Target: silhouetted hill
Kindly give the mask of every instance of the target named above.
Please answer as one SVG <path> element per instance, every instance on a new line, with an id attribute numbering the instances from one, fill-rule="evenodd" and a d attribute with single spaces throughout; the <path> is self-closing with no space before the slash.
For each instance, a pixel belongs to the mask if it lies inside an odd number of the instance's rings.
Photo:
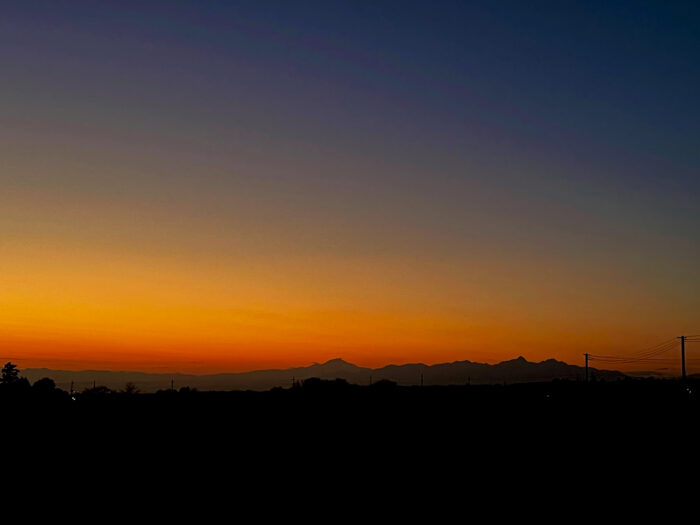
<path id="1" fill-rule="evenodd" d="M 584 379 L 584 368 L 552 359 L 540 362 L 531 362 L 522 357 L 512 360 L 491 364 L 463 361 L 430 365 L 419 363 L 387 366 L 375 369 L 360 367 L 340 359 L 333 359 L 321 364 L 317 363 L 304 367 L 206 375 L 145 373 L 139 372 L 94 370 L 72 371 L 44 369 L 25 369 L 22 374 L 32 382 L 43 377 L 51 377 L 59 387 L 68 391 L 72 380 L 76 391 L 92 386 L 93 382 L 114 389 L 122 389 L 127 382 L 135 383 L 141 391 L 148 392 L 170 388 L 172 379 L 176 388 L 187 386 L 201 390 L 266 390 L 279 386 L 286 387 L 292 385 L 292 380 L 303 380 L 313 377 L 324 379 L 342 378 L 350 383 L 366 384 L 384 379 L 406 386 L 419 384 L 422 376 L 424 385 L 438 385 L 516 383 L 550 381 L 554 379 Z M 621 372 L 595 369 L 590 368 L 591 376 L 600 379 L 612 380 L 625 377 Z"/>

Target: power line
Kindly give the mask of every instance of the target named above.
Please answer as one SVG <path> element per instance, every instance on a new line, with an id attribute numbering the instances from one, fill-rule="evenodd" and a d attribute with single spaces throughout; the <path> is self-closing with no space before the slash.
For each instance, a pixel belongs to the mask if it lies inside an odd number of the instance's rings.
<path id="1" fill-rule="evenodd" d="M 623 355 L 602 355 L 590 354 L 590 358 L 597 361 L 623 363 L 629 363 L 648 360 L 668 352 L 676 348 L 678 342 L 674 340 L 670 340 L 655 346 L 650 349 L 635 354 Z"/>
<path id="2" fill-rule="evenodd" d="M 638 359 L 648 357 L 662 353 L 674 347 L 678 342 L 674 339 L 670 339 L 656 345 L 637 352 L 624 355 L 601 355 L 591 354 L 592 357 L 618 359 Z"/>

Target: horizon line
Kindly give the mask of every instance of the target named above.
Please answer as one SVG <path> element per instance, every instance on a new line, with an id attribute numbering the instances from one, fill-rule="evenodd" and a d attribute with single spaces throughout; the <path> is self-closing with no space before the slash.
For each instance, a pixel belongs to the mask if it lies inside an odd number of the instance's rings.
<path id="1" fill-rule="evenodd" d="M 139 373 L 151 375 L 169 375 L 204 376 L 233 375 L 267 371 L 281 371 L 318 366 L 323 366 L 334 361 L 339 361 L 360 368 L 370 370 L 379 370 L 392 366 L 400 367 L 407 366 L 422 366 L 428 368 L 435 366 L 446 365 L 458 363 L 467 363 L 479 365 L 494 366 L 508 362 L 522 360 L 528 363 L 539 364 L 549 361 L 553 361 L 583 368 L 583 366 L 566 362 L 552 357 L 539 361 L 531 361 L 520 355 L 514 358 L 507 359 L 491 363 L 471 360 L 467 359 L 437 362 L 432 364 L 427 364 L 423 362 L 389 363 L 376 367 L 361 366 L 339 357 L 333 358 L 323 362 L 314 362 L 304 365 L 296 365 L 282 368 L 278 367 L 264 368 L 258 368 L 240 371 L 233 371 L 206 373 L 196 373 L 176 371 L 165 372 L 153 371 L 146 371 L 138 369 L 104 369 L 96 368 L 70 369 L 46 367 L 24 367 L 19 370 L 46 370 L 66 372 L 97 372 L 120 373 Z M 620 371 L 615 369 L 588 367 L 593 370 Z M 5 357 L 0 357 L 0 361 L 7 362 Z M 9 358 L 10 363 L 14 358 Z M 14 361 L 25 359 L 21 358 Z"/>

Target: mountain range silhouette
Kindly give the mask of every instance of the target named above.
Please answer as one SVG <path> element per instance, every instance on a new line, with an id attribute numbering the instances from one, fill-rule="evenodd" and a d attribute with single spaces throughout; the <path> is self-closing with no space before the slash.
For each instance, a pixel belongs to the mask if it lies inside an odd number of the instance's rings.
<path id="1" fill-rule="evenodd" d="M 389 380 L 405 386 L 418 385 L 423 381 L 424 386 L 447 385 L 517 383 L 550 381 L 556 379 L 584 380 L 585 368 L 553 359 L 537 362 L 531 362 L 522 357 L 493 364 L 473 362 L 466 360 L 430 365 L 419 363 L 386 366 L 374 369 L 358 366 L 339 358 L 308 366 L 283 369 L 269 369 L 244 372 L 201 375 L 175 373 L 171 374 L 124 371 L 90 370 L 71 371 L 41 368 L 24 369 L 22 374 L 32 382 L 44 377 L 51 377 L 61 389 L 69 390 L 72 381 L 74 390 L 80 390 L 94 383 L 114 389 L 123 388 L 126 382 L 135 383 L 142 392 L 151 392 L 170 388 L 172 379 L 175 388 L 188 387 L 203 390 L 266 390 L 276 387 L 290 387 L 293 379 L 299 381 L 314 377 L 322 379 L 343 379 L 354 384 L 367 384 L 371 381 Z M 598 379 L 613 380 L 626 377 L 622 372 L 589 368 L 591 376 Z"/>

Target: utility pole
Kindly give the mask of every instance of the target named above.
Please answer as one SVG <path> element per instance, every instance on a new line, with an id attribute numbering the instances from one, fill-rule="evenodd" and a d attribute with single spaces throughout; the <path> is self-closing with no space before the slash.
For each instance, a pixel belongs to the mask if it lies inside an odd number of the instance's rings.
<path id="1" fill-rule="evenodd" d="M 422 388 L 423 384 L 423 374 L 421 371 L 420 378 L 420 385 Z"/>
<path id="2" fill-rule="evenodd" d="M 585 382 L 587 383 L 589 379 L 589 353 L 586 353 L 584 354 L 585 358 Z"/>
<path id="3" fill-rule="evenodd" d="M 174 379 L 171 378 L 171 391 L 174 391 Z"/>
<path id="4" fill-rule="evenodd" d="M 681 341 L 681 362 L 682 378 L 684 382 L 686 379 L 685 352 L 685 342 L 686 336 L 680 336 L 679 338 Z"/>

